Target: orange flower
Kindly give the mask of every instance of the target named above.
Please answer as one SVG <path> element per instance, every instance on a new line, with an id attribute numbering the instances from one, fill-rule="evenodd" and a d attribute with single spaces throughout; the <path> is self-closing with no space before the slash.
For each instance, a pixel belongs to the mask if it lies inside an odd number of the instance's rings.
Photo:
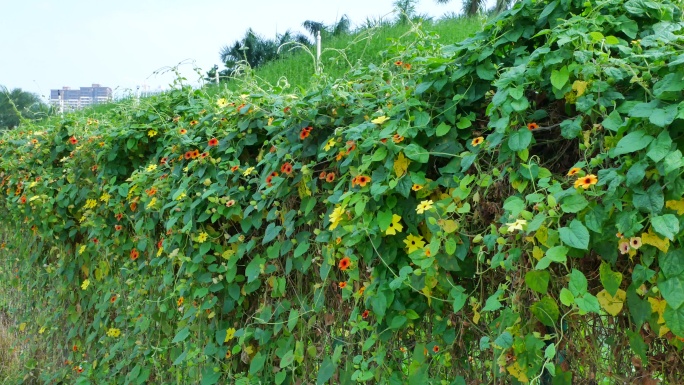
<path id="1" fill-rule="evenodd" d="M 165 165 L 167 163 L 168 159 L 167 157 L 163 157 L 162 159 L 161 157 L 160 164 Z"/>
<path id="2" fill-rule="evenodd" d="M 432 349 L 434 353 L 438 353 L 440 349 L 438 345 L 435 345 Z"/>
<path id="3" fill-rule="evenodd" d="M 99 242 L 98 238 L 93 238 L 92 241 L 94 244 L 98 244 Z"/>
<path id="4" fill-rule="evenodd" d="M 381 144 L 382 143 L 386 143 L 387 142 L 387 138 L 382 138 L 384 139 L 380 139 Z"/>
<path id="5" fill-rule="evenodd" d="M 185 129 L 180 129 L 179 132 L 181 135 L 185 135 L 187 132 L 187 130 Z"/>
<path id="6" fill-rule="evenodd" d="M 270 175 L 266 178 L 266 182 L 267 186 L 271 187 L 272 185 L 272 181 L 273 177 L 274 176 Z"/>
<path id="7" fill-rule="evenodd" d="M 196 120 L 192 120 L 190 123 L 191 126 L 197 125 L 199 122 Z"/>
<path id="8" fill-rule="evenodd" d="M 179 307 L 183 305 L 184 301 L 184 297 L 182 296 L 177 299 L 177 306 Z"/>
<path id="9" fill-rule="evenodd" d="M 204 152 L 199 156 L 203 159 L 206 159 L 204 158 L 208 157 L 209 153 L 208 152 Z"/>
<path id="10" fill-rule="evenodd" d="M 347 149 L 347 153 L 351 153 L 352 151 L 356 149 L 356 145 L 354 141 L 351 140 L 346 142 Z"/>
<path id="11" fill-rule="evenodd" d="M 404 63 L 403 66 L 404 69 L 409 70 L 411 69 L 411 64 L 409 63 Z"/>
<path id="12" fill-rule="evenodd" d="M 581 171 L 581 169 L 577 167 L 573 167 L 575 168 L 572 168 L 568 171 L 567 176 L 573 176 L 577 174 Z"/>
<path id="13" fill-rule="evenodd" d="M 27 201 L 27 200 L 26 196 L 21 196 L 20 201 L 21 204 L 25 204 Z"/>
<path id="14" fill-rule="evenodd" d="M 288 106 L 284 108 L 283 111 L 283 112 L 287 114 L 288 113 L 289 113 L 291 109 L 292 108 Z"/>
<path id="15" fill-rule="evenodd" d="M 230 172 L 234 172 L 238 170 L 239 168 L 239 166 L 237 165 L 233 166 L 232 166 L 230 170 L 232 171 Z"/>
<path id="16" fill-rule="evenodd" d="M 335 179 L 335 173 L 333 172 L 329 172 L 326 177 L 326 181 L 330 183 L 334 181 Z"/>
<path id="17" fill-rule="evenodd" d="M 326 178 L 327 174 L 325 171 L 322 171 L 319 175 L 319 179 L 322 180 Z"/>
<path id="18" fill-rule="evenodd" d="M 157 246 L 158 249 L 161 249 L 163 247 L 163 243 L 164 239 L 162 237 L 162 239 L 158 241 Z"/>
<path id="19" fill-rule="evenodd" d="M 185 159 L 188 160 L 192 158 L 192 151 L 189 151 L 185 153 L 184 156 Z"/>
<path id="20" fill-rule="evenodd" d="M 359 296 L 362 296 L 364 294 L 366 287 L 364 286 L 360 288 L 357 293 L 358 293 Z"/>
<path id="21" fill-rule="evenodd" d="M 122 226 L 120 225 L 116 225 L 114 226 L 116 231 L 120 231 L 122 230 Z"/>
<path id="22" fill-rule="evenodd" d="M 351 265 L 351 261 L 349 257 L 343 257 L 345 258 L 341 259 L 338 265 L 340 269 L 344 271 L 348 269 L 350 266 Z"/>
<path id="23" fill-rule="evenodd" d="M 310 131 L 306 130 L 307 129 L 302 129 L 302 131 L 300 133 L 299 138 L 302 140 L 306 139 L 310 134 Z"/>
<path id="24" fill-rule="evenodd" d="M 368 318 L 370 314 L 369 310 L 365 310 L 362 314 L 362 318 L 365 319 L 367 319 Z"/>
<path id="25" fill-rule="evenodd" d="M 396 61 L 394 64 L 398 66 L 401 66 L 403 64 L 402 61 Z"/>
<path id="26" fill-rule="evenodd" d="M 483 143 L 484 139 L 484 138 L 480 136 L 481 137 L 477 137 L 472 140 L 471 143 L 472 146 L 475 147 Z"/>
<path id="27" fill-rule="evenodd" d="M 79 350 L 77 345 L 73 345 L 72 350 L 74 351 L 72 352 L 77 352 Z"/>
<path id="28" fill-rule="evenodd" d="M 78 141 L 73 135 L 69 140 L 69 142 L 73 145 L 77 144 L 78 142 Z"/>
<path id="29" fill-rule="evenodd" d="M 112 303 L 116 302 L 117 298 L 117 296 L 116 295 L 112 295 L 110 298 L 110 303 Z"/>
<path id="30" fill-rule="evenodd" d="M 537 123 L 533 122 L 527 124 L 527 128 L 530 130 L 534 130 L 540 127 L 539 126 Z"/>
<path id="31" fill-rule="evenodd" d="M 191 153 L 192 159 L 195 159 L 200 156 L 200 154 L 199 150 L 196 149 Z"/>
<path id="32" fill-rule="evenodd" d="M 577 179 L 574 184 L 575 187 L 581 187 L 585 189 L 597 183 L 598 182 L 598 178 L 594 175 L 593 174 L 589 174 L 589 175 Z"/>
<path id="33" fill-rule="evenodd" d="M 152 188 L 146 190 L 146 192 L 148 196 L 152 196 L 156 194 L 157 192 L 157 191 L 156 187 L 152 187 Z"/>
<path id="34" fill-rule="evenodd" d="M 134 203 L 131 203 L 129 207 L 130 207 L 131 211 L 136 211 L 137 207 L 137 203 L 136 202 L 132 202 Z"/>
<path id="35" fill-rule="evenodd" d="M 120 221 L 123 217 L 123 214 L 121 213 L 117 213 L 115 216 L 115 218 L 118 220 L 116 221 Z"/>
<path id="36" fill-rule="evenodd" d="M 138 253 L 137 249 L 132 249 L 130 253 L 130 258 L 135 261 L 136 260 L 137 260 L 139 256 L 139 251 Z"/>
<path id="37" fill-rule="evenodd" d="M 339 161 L 346 155 L 347 155 L 346 151 L 344 150 L 343 150 L 339 152 L 336 157 L 336 160 Z"/>
<path id="38" fill-rule="evenodd" d="M 347 282 L 339 282 L 338 287 L 339 285 L 339 288 L 343 289 L 347 287 Z"/>
<path id="39" fill-rule="evenodd" d="M 226 206 L 229 207 L 231 207 L 235 205 L 235 200 L 228 200 L 230 201 L 226 202 Z"/>
<path id="40" fill-rule="evenodd" d="M 80 366 L 76 367 L 74 369 L 78 374 L 79 372 L 79 374 L 83 372 L 85 370 Z"/>
<path id="41" fill-rule="evenodd" d="M 402 142 L 405 138 L 402 136 L 398 134 L 394 134 L 392 138 L 394 143 L 398 143 Z"/>
<path id="42" fill-rule="evenodd" d="M 291 175 L 292 173 L 293 168 L 292 166 L 288 161 L 281 166 L 281 172 L 286 173 L 284 174 Z"/>
<path id="43" fill-rule="evenodd" d="M 232 352 L 229 350 L 228 350 L 225 355 L 226 360 L 227 359 L 230 359 L 232 356 Z"/>
<path id="44" fill-rule="evenodd" d="M 214 138 L 213 138 L 208 141 L 208 145 L 211 147 L 217 146 L 219 143 L 218 139 Z"/>
<path id="45" fill-rule="evenodd" d="M 365 187 L 367 183 L 369 183 L 371 180 L 370 176 L 360 175 L 355 178 L 357 184 L 361 187 Z M 354 183 L 354 181 L 352 181 L 352 186 Z"/>

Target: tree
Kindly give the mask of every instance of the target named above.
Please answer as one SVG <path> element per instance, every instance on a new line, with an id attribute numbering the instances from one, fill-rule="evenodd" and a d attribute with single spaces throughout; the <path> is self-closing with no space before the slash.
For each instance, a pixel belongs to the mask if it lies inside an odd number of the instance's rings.
<path id="1" fill-rule="evenodd" d="M 11 129 L 17 127 L 20 123 L 23 117 L 25 119 L 35 120 L 43 116 L 47 115 L 49 111 L 49 107 L 41 101 L 38 95 L 16 88 L 10 91 L 4 86 L 0 86 L 0 130 Z"/>
<path id="2" fill-rule="evenodd" d="M 243 38 L 235 41 L 232 45 L 224 46 L 219 53 L 221 60 L 228 69 L 219 72 L 220 77 L 228 75 L 236 69 L 239 62 L 244 61 L 248 63 L 251 68 L 257 68 L 286 54 L 279 52 L 279 47 L 288 42 L 296 42 L 307 45 L 311 44 L 308 38 L 300 33 L 294 33 L 289 30 L 282 34 L 277 34 L 275 39 L 267 39 L 257 34 L 250 28 L 246 32 Z M 208 77 L 214 76 L 216 69 L 213 69 L 208 73 Z"/>
<path id="3" fill-rule="evenodd" d="M 397 19 L 397 23 L 401 24 L 405 24 L 415 16 L 415 6 L 418 0 L 396 0 L 394 3 L 394 7 L 400 12 Z"/>

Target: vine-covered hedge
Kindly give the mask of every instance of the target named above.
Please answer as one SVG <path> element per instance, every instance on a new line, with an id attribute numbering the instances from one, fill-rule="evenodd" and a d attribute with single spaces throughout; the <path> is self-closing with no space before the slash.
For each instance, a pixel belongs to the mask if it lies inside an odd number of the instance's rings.
<path id="1" fill-rule="evenodd" d="M 44 304 L 54 309 L 53 318 L 28 320 L 24 334 L 53 341 L 64 353 L 64 365 L 42 371 L 41 382 L 98 383 L 305 383 L 456 384 L 537 382 L 559 384 L 682 380 L 684 328 L 684 253 L 681 249 L 684 183 L 682 154 L 684 59 L 681 10 L 670 1 L 627 0 L 522 0 L 467 41 L 443 48 L 423 33 L 392 45 L 383 65 L 356 68 L 344 79 L 320 82 L 309 90 L 295 93 L 278 87 L 265 91 L 247 80 L 242 93 L 208 97 L 202 90 L 180 89 L 101 116 L 72 115 L 58 122 L 24 127 L 4 135 L 0 144 L 0 173 L 3 217 L 34 231 L 46 251 L 33 259 L 40 276 L 33 288 L 49 290 Z"/>

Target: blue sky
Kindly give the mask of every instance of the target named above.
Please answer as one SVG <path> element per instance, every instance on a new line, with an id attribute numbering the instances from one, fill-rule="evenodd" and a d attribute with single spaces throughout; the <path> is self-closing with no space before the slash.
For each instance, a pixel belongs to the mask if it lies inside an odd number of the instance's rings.
<path id="1" fill-rule="evenodd" d="M 225 0 L 127 0 L 108 1 L 88 0 L 0 0 L 0 53 L 0 84 L 12 89 L 17 87 L 42 95 L 49 95 L 49 90 L 66 86 L 75 88 L 96 83 L 116 89 L 115 93 L 120 94 L 146 84 L 150 89 L 167 88 L 173 78 L 171 74 L 154 76 L 155 71 L 185 62 L 180 68 L 189 81 L 194 82 L 200 77 L 193 70 L 193 66 L 201 68 L 203 74 L 215 64 L 219 64 L 218 53 L 221 47 L 243 36 L 246 29 L 250 27 L 263 36 L 272 37 L 288 29 L 303 31 L 301 23 L 308 19 L 331 23 L 346 13 L 356 25 L 369 17 L 391 17 L 393 0 L 257 0 L 247 1 Z M 435 0 L 420 0 L 417 7 L 418 13 L 439 17 L 447 12 L 461 10 L 461 0 L 454 0 L 448 5 L 436 4 Z"/>

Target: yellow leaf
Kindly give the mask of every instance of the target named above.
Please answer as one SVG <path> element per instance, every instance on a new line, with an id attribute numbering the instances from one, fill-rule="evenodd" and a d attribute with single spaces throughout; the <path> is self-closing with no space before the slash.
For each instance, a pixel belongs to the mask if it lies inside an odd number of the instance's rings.
<path id="1" fill-rule="evenodd" d="M 424 286 L 422 290 L 423 294 L 427 297 L 428 303 L 428 305 L 431 305 L 431 301 L 432 299 L 431 294 L 431 290 L 428 286 Z"/>
<path id="2" fill-rule="evenodd" d="M 679 199 L 681 200 L 670 200 L 666 202 L 666 207 L 673 210 L 676 210 L 678 215 L 684 215 L 684 199 Z"/>
<path id="3" fill-rule="evenodd" d="M 385 116 L 381 116 L 376 118 L 370 121 L 372 122 L 372 123 L 380 125 L 384 123 L 385 121 L 389 120 L 389 118 Z"/>
<path id="4" fill-rule="evenodd" d="M 582 95 L 586 90 L 588 84 L 586 81 L 576 80 L 575 81 L 572 86 L 572 90 L 576 91 L 578 97 Z"/>
<path id="5" fill-rule="evenodd" d="M 459 225 L 456 221 L 452 220 L 444 220 L 439 222 L 442 222 L 440 223 L 444 231 L 449 234 L 454 232 L 459 229 Z"/>
<path id="6" fill-rule="evenodd" d="M 526 374 L 523 370 L 518 362 L 517 361 L 511 365 L 507 367 L 507 370 L 511 376 L 515 377 L 518 381 L 525 383 L 529 382 L 529 379 Z"/>
<path id="7" fill-rule="evenodd" d="M 656 322 L 659 324 L 664 324 L 665 322 L 664 317 L 663 319 L 663 314 L 666 307 L 667 303 L 664 299 L 659 299 L 650 297 L 649 296 L 648 301 L 650 303 L 651 307 L 653 313 L 658 313 L 659 317 L 658 321 Z"/>
<path id="8" fill-rule="evenodd" d="M 659 337 L 662 337 L 670 331 L 670 330 L 667 326 L 663 325 L 660 325 L 659 331 L 658 334 Z"/>
<path id="9" fill-rule="evenodd" d="M 536 246 L 534 246 L 532 254 L 534 258 L 538 261 L 542 259 L 544 255 L 544 253 L 540 247 Z"/>
<path id="10" fill-rule="evenodd" d="M 473 312 L 473 319 L 472 319 L 474 324 L 478 324 L 481 316 L 479 310 L 478 312 L 479 307 L 479 303 L 475 302 L 472 302 L 471 305 Z"/>
<path id="11" fill-rule="evenodd" d="M 399 153 L 399 154 L 394 162 L 394 166 L 393 166 L 396 176 L 400 177 L 406 173 L 410 162 L 404 155 L 403 153 Z"/>
<path id="12" fill-rule="evenodd" d="M 626 300 L 626 292 L 619 288 L 615 296 L 611 296 L 605 289 L 597 294 L 597 298 L 599 303 L 602 307 L 607 312 L 613 316 L 617 316 L 623 308 L 624 301 Z"/>
<path id="13" fill-rule="evenodd" d="M 654 233 L 652 228 L 649 229 L 648 233 L 642 233 L 641 238 L 643 244 L 651 245 L 656 247 L 662 251 L 667 252 L 669 248 L 669 239 L 665 238 L 665 239 L 660 238 L 659 236 Z"/>
<path id="14" fill-rule="evenodd" d="M 535 238 L 543 245 L 548 247 L 549 245 L 547 244 L 548 236 L 548 230 L 546 227 L 542 226 L 535 233 Z"/>

